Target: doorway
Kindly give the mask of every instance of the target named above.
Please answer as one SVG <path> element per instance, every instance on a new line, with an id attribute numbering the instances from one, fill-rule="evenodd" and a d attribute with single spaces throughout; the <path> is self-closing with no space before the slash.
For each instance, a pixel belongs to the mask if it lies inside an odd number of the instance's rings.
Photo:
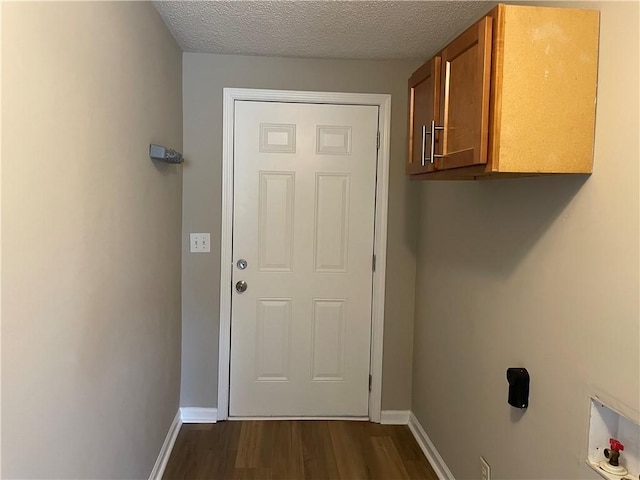
<path id="1" fill-rule="evenodd" d="M 388 133 L 389 95 L 372 95 L 225 89 L 222 268 L 219 391 L 218 418 L 236 417 L 368 418 L 379 422 L 381 373 L 384 276 L 388 166 Z"/>

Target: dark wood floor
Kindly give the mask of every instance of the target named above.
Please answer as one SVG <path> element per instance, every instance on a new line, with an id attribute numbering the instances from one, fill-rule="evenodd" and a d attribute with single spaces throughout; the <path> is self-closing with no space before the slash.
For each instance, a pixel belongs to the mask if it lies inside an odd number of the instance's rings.
<path id="1" fill-rule="evenodd" d="M 436 476 L 413 437 L 408 427 L 373 424 L 368 422 L 330 421 L 228 421 L 215 424 L 186 424 L 182 426 L 164 474 L 164 479 L 201 479 L 318 480 L 339 479 L 343 480 L 374 479 L 386 480 L 405 479 L 438 480 Z"/>

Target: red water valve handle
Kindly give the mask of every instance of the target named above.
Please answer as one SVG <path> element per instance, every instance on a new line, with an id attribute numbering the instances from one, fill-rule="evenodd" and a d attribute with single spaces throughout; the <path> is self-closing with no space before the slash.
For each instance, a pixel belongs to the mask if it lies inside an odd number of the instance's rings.
<path id="1" fill-rule="evenodd" d="M 611 450 L 622 451 L 624 450 L 624 445 L 620 443 L 617 439 L 611 438 L 610 439 L 610 446 Z"/>

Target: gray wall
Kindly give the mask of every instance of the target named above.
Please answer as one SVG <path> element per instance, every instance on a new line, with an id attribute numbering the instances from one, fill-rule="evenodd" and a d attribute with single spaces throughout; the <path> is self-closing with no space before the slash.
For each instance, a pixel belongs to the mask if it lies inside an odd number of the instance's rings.
<path id="1" fill-rule="evenodd" d="M 457 479 L 480 478 L 479 455 L 487 457 L 494 479 L 570 479 L 601 478 L 584 464 L 588 415 L 588 394 L 604 392 L 624 405 L 625 413 L 637 416 L 640 409 L 639 332 L 639 96 L 638 3 L 604 3 L 583 5 L 601 10 L 600 59 L 594 172 L 592 176 L 569 176 L 475 182 L 422 183 L 418 247 L 412 409 Z M 506 368 L 524 365 L 531 373 L 530 407 L 523 414 L 507 405 Z"/>
<path id="2" fill-rule="evenodd" d="M 229 87 L 378 93 L 390 93 L 392 97 L 392 129 L 387 268 L 386 319 L 384 345 L 383 409 L 406 409 L 410 408 L 411 368 L 415 265 L 415 188 L 411 188 L 404 175 L 404 165 L 406 150 L 406 81 L 419 62 L 401 61 L 376 62 L 370 61 L 313 60 L 195 54 L 186 53 L 183 58 L 184 134 L 185 153 L 189 161 L 184 171 L 183 224 L 183 353 L 181 406 L 216 407 L 217 401 L 220 257 L 222 129 L 222 88 Z M 188 254 L 188 232 L 211 232 L 212 254 Z"/>
<path id="3" fill-rule="evenodd" d="M 179 404 L 181 312 L 180 247 L 182 180 L 181 167 L 153 164 L 148 157 L 148 144 L 153 141 L 182 148 L 181 53 L 151 3 L 3 3 L 2 8 L 2 321 L 2 478 L 148 478 Z"/>

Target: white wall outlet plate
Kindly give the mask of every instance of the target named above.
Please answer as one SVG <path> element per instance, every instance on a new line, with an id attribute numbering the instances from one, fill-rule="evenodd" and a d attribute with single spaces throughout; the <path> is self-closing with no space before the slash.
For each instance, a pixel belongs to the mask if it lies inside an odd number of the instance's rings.
<path id="1" fill-rule="evenodd" d="M 482 457 L 480 457 L 481 471 L 481 479 L 484 480 L 491 480 L 491 470 L 489 465 L 487 461 Z"/>
<path id="2" fill-rule="evenodd" d="M 190 253 L 206 253 L 210 252 L 210 233 L 190 233 Z"/>

